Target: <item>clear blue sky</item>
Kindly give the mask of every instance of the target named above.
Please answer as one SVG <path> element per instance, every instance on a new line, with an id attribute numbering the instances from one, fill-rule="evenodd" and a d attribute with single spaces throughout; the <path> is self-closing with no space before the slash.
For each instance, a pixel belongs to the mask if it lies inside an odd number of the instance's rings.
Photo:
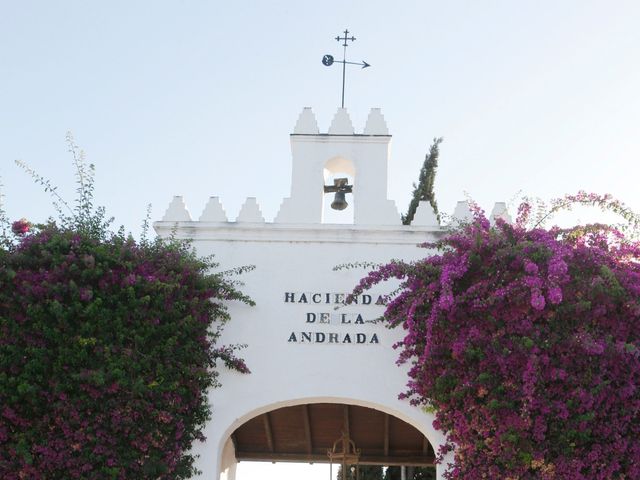
<path id="1" fill-rule="evenodd" d="M 290 166 L 289 135 L 303 106 L 312 106 L 322 131 L 326 131 L 340 100 L 340 69 L 320 64 L 325 52 L 340 56 L 341 50 L 334 38 L 347 26 L 358 39 L 348 51 L 351 60 L 366 60 L 373 67 L 348 71 L 346 103 L 357 131 L 362 128 L 370 107 L 381 107 L 393 136 L 389 195 L 403 212 L 426 151 L 434 136 L 445 136 L 435 191 L 442 210 L 451 212 L 466 191 L 488 210 L 496 200 L 510 201 L 518 191 L 547 198 L 581 190 L 612 193 L 639 211 L 640 137 L 640 3 L 634 0 L 492 1 L 243 1 L 5 1 L 0 2 L 0 171 L 8 216 L 39 221 L 54 213 L 46 194 L 12 163 L 21 158 L 60 187 L 61 194 L 73 199 L 73 172 L 63 137 L 70 129 L 97 169 L 97 199 L 124 227 L 137 233 L 148 203 L 153 205 L 153 219 L 159 219 L 174 194 L 183 194 L 194 219 L 199 216 L 209 195 L 219 195 L 230 219 L 234 219 L 246 196 L 256 196 L 267 221 L 276 216 L 282 197 L 289 195 Z"/>
<path id="2" fill-rule="evenodd" d="M 322 131 L 327 129 L 340 100 L 340 69 L 321 65 L 323 53 L 341 54 L 334 37 L 347 26 L 358 39 L 349 50 L 350 59 L 372 63 L 370 69 L 348 71 L 346 104 L 357 130 L 362 128 L 370 107 L 382 107 L 393 137 L 389 195 L 403 212 L 432 137 L 445 136 L 435 192 L 442 210 L 450 211 L 466 191 L 488 210 L 498 200 L 508 201 L 519 191 L 547 198 L 578 190 L 610 192 L 640 210 L 637 185 L 640 153 L 640 3 L 633 1 L 407 1 L 243 2 L 201 1 L 24 1 L 0 2 L 0 171 L 8 216 L 40 221 L 53 212 L 46 196 L 12 161 L 22 159 L 53 180 L 67 197 L 73 198 L 73 171 L 63 138 L 70 129 L 97 169 L 97 199 L 127 228 L 137 232 L 148 203 L 153 205 L 155 219 L 160 218 L 174 194 L 183 194 L 193 217 L 198 218 L 209 195 L 219 195 L 230 219 L 234 219 L 246 196 L 256 196 L 267 220 L 272 219 L 289 190 L 290 158 L 288 137 L 303 106 L 313 106 Z"/>

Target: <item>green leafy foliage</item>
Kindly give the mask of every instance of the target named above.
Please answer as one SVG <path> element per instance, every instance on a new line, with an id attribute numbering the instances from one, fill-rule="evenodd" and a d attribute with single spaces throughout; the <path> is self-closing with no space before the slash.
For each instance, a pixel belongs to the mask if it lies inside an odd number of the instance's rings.
<path id="1" fill-rule="evenodd" d="M 244 271 L 213 273 L 218 267 L 211 259 L 199 259 L 187 243 L 143 239 L 138 242 L 122 233 L 110 233 L 103 209 L 93 207 L 93 171 L 73 146 L 72 151 L 78 177 L 78 198 L 74 209 L 56 222 L 34 226 L 21 219 L 12 225 L 15 239 L 0 248 L 0 478 L 7 480 L 30 479 L 183 479 L 194 474 L 193 457 L 188 453 L 194 441 L 202 438 L 202 428 L 211 415 L 206 392 L 217 385 L 219 364 L 247 374 L 248 368 L 235 353 L 239 347 L 218 345 L 221 328 L 228 319 L 227 301 L 253 302 L 239 291 L 230 275 Z"/>

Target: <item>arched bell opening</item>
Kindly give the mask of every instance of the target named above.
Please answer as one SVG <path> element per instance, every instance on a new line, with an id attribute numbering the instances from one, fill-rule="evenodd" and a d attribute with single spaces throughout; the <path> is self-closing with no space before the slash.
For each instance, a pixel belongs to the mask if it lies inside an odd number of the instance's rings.
<path id="1" fill-rule="evenodd" d="M 434 449 L 426 437 L 418 429 L 401 419 L 385 412 L 364 406 L 338 403 L 309 403 L 279 408 L 255 416 L 236 428 L 230 436 L 235 448 L 235 457 L 239 461 L 291 462 L 306 463 L 329 463 L 333 450 L 335 463 L 336 442 L 346 438 L 358 452 L 357 465 L 433 467 L 435 460 Z"/>
<path id="2" fill-rule="evenodd" d="M 355 186 L 356 171 L 353 162 L 345 157 L 338 156 L 330 159 L 326 162 L 323 169 L 324 191 L 322 213 L 322 223 L 350 224 L 354 224 L 354 211 L 353 190 Z"/>

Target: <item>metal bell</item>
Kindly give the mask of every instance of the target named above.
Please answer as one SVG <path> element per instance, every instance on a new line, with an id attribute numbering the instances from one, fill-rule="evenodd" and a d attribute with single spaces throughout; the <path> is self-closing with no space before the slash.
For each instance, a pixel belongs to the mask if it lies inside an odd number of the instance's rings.
<path id="1" fill-rule="evenodd" d="M 335 178 L 334 181 L 334 185 L 324 185 L 324 193 L 335 193 L 334 199 L 331 204 L 331 208 L 335 210 L 344 210 L 348 205 L 345 198 L 345 193 L 352 193 L 353 186 L 348 184 L 348 178 Z"/>
<path id="2" fill-rule="evenodd" d="M 335 193 L 335 194 L 333 202 L 331 204 L 331 208 L 335 210 L 344 210 L 348 205 L 348 204 L 345 198 L 345 192 L 343 191 L 339 191 Z"/>

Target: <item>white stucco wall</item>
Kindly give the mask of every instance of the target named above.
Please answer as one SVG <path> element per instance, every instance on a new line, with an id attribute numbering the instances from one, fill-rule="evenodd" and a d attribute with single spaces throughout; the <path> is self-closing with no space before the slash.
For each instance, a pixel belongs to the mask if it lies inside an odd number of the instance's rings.
<path id="1" fill-rule="evenodd" d="M 333 271 L 335 265 L 357 261 L 386 262 L 393 258 L 414 259 L 424 256 L 426 251 L 415 246 L 419 243 L 434 239 L 436 232 L 417 227 L 358 227 L 351 225 L 301 225 L 183 222 L 178 224 L 177 235 L 192 238 L 199 255 L 215 254 L 222 270 L 245 265 L 254 265 L 256 269 L 241 277 L 245 285 L 241 288 L 257 302 L 255 308 L 240 304 L 230 305 L 232 321 L 227 325 L 222 339 L 223 343 L 240 343 L 249 345 L 242 353 L 252 373 L 244 375 L 222 369 L 220 380 L 223 387 L 210 392 L 214 420 L 206 427 L 207 442 L 196 447 L 202 480 L 217 480 L 222 472 L 228 476 L 229 453 L 222 454 L 231 433 L 250 418 L 276 408 L 309 402 L 335 402 L 365 406 L 389 413 L 411 424 L 425 434 L 436 451 L 445 438 L 432 427 L 432 416 L 396 398 L 406 384 L 406 370 L 395 365 L 397 353 L 391 346 L 404 335 L 400 330 L 389 330 L 379 324 L 353 324 L 359 313 L 367 321 L 378 318 L 384 307 L 373 305 L 378 294 L 384 294 L 393 289 L 393 285 L 377 287 L 372 293 L 371 305 L 351 305 L 335 310 L 335 304 L 312 304 L 312 295 L 307 295 L 308 303 L 298 303 L 302 292 L 326 294 L 349 293 L 364 273 L 361 269 Z M 349 332 L 353 344 L 301 343 L 301 332 L 308 332 L 337 333 L 340 340 Z M 307 323 L 307 313 L 331 314 L 331 324 Z M 167 234 L 175 227 L 173 222 L 159 222 L 154 225 L 160 234 Z M 356 333 L 365 333 L 368 343 L 356 344 Z M 287 293 L 294 293 L 295 303 L 285 301 Z M 341 313 L 346 313 L 350 324 L 341 323 Z M 369 343 L 375 333 L 380 343 Z M 289 341 L 293 331 L 299 342 Z"/>
<path id="2" fill-rule="evenodd" d="M 445 437 L 432 427 L 433 417 L 397 398 L 405 390 L 406 368 L 396 366 L 397 353 L 391 346 L 404 336 L 401 330 L 388 330 L 382 325 L 368 322 L 382 315 L 383 307 L 374 303 L 378 296 L 391 292 L 396 285 L 379 285 L 371 293 L 373 301 L 368 305 L 361 303 L 335 309 L 335 304 L 313 303 L 314 298 L 324 300 L 326 294 L 348 294 L 366 272 L 359 269 L 333 271 L 335 266 L 358 261 L 384 263 L 392 259 L 412 260 L 424 257 L 428 253 L 416 245 L 434 240 L 443 233 L 428 202 L 421 202 L 411 226 L 403 226 L 394 203 L 387 199 L 387 173 L 391 138 L 380 110 L 372 108 L 362 134 L 356 134 L 346 110 L 340 108 L 326 134 L 320 134 L 313 112 L 305 107 L 290 137 L 292 152 L 292 187 L 273 223 L 265 222 L 256 199 L 248 198 L 235 222 L 229 222 L 218 198 L 212 197 L 197 222 L 193 221 L 181 197 L 175 197 L 161 222 L 153 224 L 159 235 L 190 239 L 200 255 L 215 255 L 222 270 L 253 264 L 256 269 L 243 276 L 243 291 L 256 301 L 255 307 L 238 304 L 230 306 L 231 321 L 224 331 L 222 343 L 248 345 L 241 353 L 252 373 L 244 375 L 222 369 L 219 379 L 223 386 L 208 393 L 213 409 L 213 419 L 205 428 L 206 441 L 195 446 L 202 480 L 233 480 L 235 473 L 233 445 L 229 439 L 234 430 L 253 417 L 281 407 L 316 402 L 336 402 L 375 408 L 408 422 L 424 434 L 437 452 Z M 347 194 L 354 203 L 353 225 L 322 224 L 323 187 L 327 174 L 342 170 L 353 179 L 353 194 Z M 471 214 L 464 201 L 456 209 L 456 216 L 463 219 Z M 322 344 L 303 340 L 303 331 L 315 339 L 326 339 Z M 442 478 L 446 465 L 438 465 L 438 478 Z M 329 323 L 319 323 L 319 318 L 329 318 Z M 357 325 L 358 314 L 366 323 Z M 302 293 L 306 293 L 306 303 L 300 301 Z M 315 314 L 316 323 L 307 322 Z M 495 215 L 507 215 L 502 209 Z"/>

